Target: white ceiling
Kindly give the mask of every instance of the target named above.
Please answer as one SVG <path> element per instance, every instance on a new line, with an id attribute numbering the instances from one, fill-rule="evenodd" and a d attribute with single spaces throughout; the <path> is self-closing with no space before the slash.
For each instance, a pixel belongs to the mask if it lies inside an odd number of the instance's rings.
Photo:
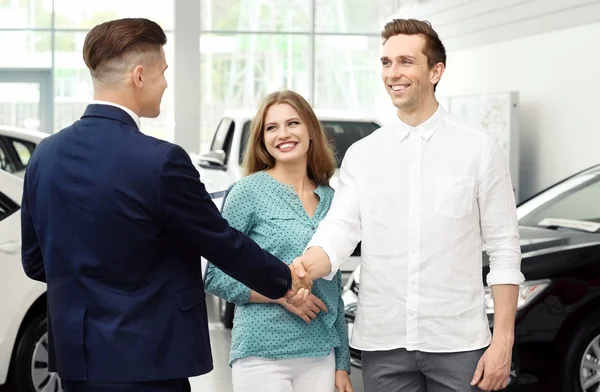
<path id="1" fill-rule="evenodd" d="M 465 49 L 552 31 L 600 21 L 600 0 L 402 0 L 404 4 L 393 17 L 424 19 L 430 21 L 444 43 L 448 51 Z M 600 36 L 598 40 L 600 47 Z"/>

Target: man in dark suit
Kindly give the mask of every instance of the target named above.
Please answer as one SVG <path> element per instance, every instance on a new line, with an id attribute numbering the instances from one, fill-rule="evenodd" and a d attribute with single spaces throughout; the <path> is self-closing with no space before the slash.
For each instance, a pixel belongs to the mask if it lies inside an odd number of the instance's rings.
<path id="1" fill-rule="evenodd" d="M 166 42 L 165 32 L 155 23 L 145 19 L 122 19 L 101 24 L 90 31 L 85 40 L 83 56 L 94 83 L 94 101 L 74 124 L 47 138 L 36 148 L 26 171 L 22 205 L 22 249 L 24 270 L 30 278 L 48 283 L 47 295 L 56 365 L 66 391 L 189 391 L 188 377 L 206 373 L 213 370 L 200 258 L 204 257 L 240 282 L 272 299 L 308 291 L 312 282 L 300 280 L 287 265 L 264 251 L 249 238 L 229 227 L 211 200 L 186 152 L 179 146 L 144 135 L 140 130 L 140 117 L 157 117 L 166 83 L 164 73 L 167 67 L 163 47 Z"/>

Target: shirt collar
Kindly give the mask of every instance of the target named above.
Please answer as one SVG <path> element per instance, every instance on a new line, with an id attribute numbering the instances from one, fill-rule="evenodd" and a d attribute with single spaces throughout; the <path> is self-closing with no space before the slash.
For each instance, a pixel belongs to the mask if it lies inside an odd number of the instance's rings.
<path id="1" fill-rule="evenodd" d="M 131 116 L 135 122 L 139 130 L 141 130 L 141 121 L 139 116 L 131 110 L 130 109 L 118 104 L 111 102 L 99 100 L 94 100 L 90 103 L 95 104 L 97 104 L 108 105 L 120 108 Z"/>
<path id="2" fill-rule="evenodd" d="M 447 115 L 446 111 L 438 103 L 438 108 L 432 116 L 424 122 L 417 126 L 413 127 L 403 122 L 396 116 L 393 123 L 394 126 L 399 129 L 400 140 L 402 140 L 408 136 L 412 132 L 417 132 L 422 139 L 429 140 L 436 130 L 441 126 Z"/>

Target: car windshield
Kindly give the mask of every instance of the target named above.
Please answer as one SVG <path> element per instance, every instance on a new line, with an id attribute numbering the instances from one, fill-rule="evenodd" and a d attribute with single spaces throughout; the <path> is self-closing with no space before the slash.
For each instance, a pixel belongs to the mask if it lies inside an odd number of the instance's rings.
<path id="1" fill-rule="evenodd" d="M 372 122 L 342 121 L 324 121 L 320 121 L 329 140 L 332 145 L 333 145 L 336 156 L 337 166 L 339 168 L 348 148 L 357 141 L 369 135 L 380 127 Z"/>
<path id="2" fill-rule="evenodd" d="M 357 141 L 369 135 L 381 126 L 373 122 L 363 121 L 327 120 L 320 120 L 328 139 L 335 149 L 337 167 L 339 168 L 348 148 Z M 241 164 L 249 135 L 250 120 L 244 124 L 242 135 L 242 140 L 239 159 Z"/>
<path id="3" fill-rule="evenodd" d="M 562 227 L 593 232 L 600 230 L 600 192 L 600 168 L 583 173 L 547 190 L 519 207 L 519 223 L 524 226 Z"/>

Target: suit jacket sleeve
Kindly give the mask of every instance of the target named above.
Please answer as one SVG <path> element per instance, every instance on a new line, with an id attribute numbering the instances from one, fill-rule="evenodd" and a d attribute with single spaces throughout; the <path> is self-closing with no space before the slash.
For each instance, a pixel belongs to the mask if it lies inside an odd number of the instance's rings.
<path id="1" fill-rule="evenodd" d="M 21 231 L 22 253 L 22 263 L 24 271 L 29 278 L 37 281 L 46 282 L 46 278 L 41 249 L 38 240 L 31 215 L 28 194 L 27 180 L 29 173 L 29 169 L 27 169 L 23 184 L 23 192 L 21 204 Z"/>
<path id="2" fill-rule="evenodd" d="M 159 215 L 163 224 L 172 234 L 199 255 L 204 257 L 211 263 L 230 276 L 254 290 L 272 299 L 282 298 L 291 287 L 291 271 L 287 265 L 267 252 L 263 251 L 257 244 L 244 234 L 230 227 L 213 202 L 199 178 L 198 172 L 193 165 L 187 153 L 178 145 L 171 145 L 167 150 L 159 179 L 158 192 Z"/>

